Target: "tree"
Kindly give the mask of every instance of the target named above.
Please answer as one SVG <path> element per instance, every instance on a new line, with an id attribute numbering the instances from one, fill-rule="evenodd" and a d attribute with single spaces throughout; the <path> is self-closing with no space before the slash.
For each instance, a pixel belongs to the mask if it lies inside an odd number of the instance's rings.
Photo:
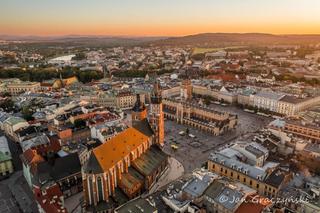
<path id="1" fill-rule="evenodd" d="M 311 54 L 314 52 L 314 49 L 307 47 L 302 47 L 298 49 L 297 52 L 296 56 L 300 58 L 304 59 L 306 55 Z"/>
<path id="2" fill-rule="evenodd" d="M 74 121 L 74 124 L 75 128 L 81 128 L 86 126 L 86 124 L 85 120 L 81 119 L 78 119 Z"/>
<path id="3" fill-rule="evenodd" d="M 72 59 L 73 60 L 81 60 L 86 59 L 86 57 L 84 53 L 80 52 L 81 53 L 77 53 Z"/>
<path id="4" fill-rule="evenodd" d="M 11 97 L 11 94 L 9 92 L 5 92 L 1 95 L 4 97 Z"/>
<path id="5" fill-rule="evenodd" d="M 191 58 L 195 60 L 200 61 L 204 60 L 205 56 L 205 54 L 203 53 L 198 53 L 191 56 Z"/>
<path id="6" fill-rule="evenodd" d="M 207 96 L 205 96 L 204 99 L 204 104 L 206 105 L 210 105 L 211 103 L 211 97 Z"/>
<path id="7" fill-rule="evenodd" d="M 0 108 L 1 108 L 6 112 L 10 112 L 14 110 L 14 101 L 13 103 L 12 99 L 7 99 L 1 102 L 0 103 Z"/>
<path id="8" fill-rule="evenodd" d="M 22 114 L 24 119 L 28 121 L 30 121 L 34 119 L 32 116 L 33 114 L 33 110 L 29 107 L 31 106 L 24 106 L 21 111 Z"/>

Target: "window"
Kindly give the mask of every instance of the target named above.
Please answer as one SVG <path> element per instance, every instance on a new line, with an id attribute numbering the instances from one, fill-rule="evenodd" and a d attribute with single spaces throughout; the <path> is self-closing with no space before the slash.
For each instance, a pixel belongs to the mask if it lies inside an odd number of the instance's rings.
<path id="1" fill-rule="evenodd" d="M 102 181 L 101 177 L 99 177 L 97 178 L 98 190 L 98 200 L 101 201 L 103 200 L 103 192 Z"/>
<path id="2" fill-rule="evenodd" d="M 93 204 L 94 202 L 93 186 L 92 178 L 93 177 L 89 177 L 89 189 L 90 199 L 90 203 Z"/>
<path id="3" fill-rule="evenodd" d="M 243 182 L 246 183 L 246 178 L 243 178 Z"/>
<path id="4" fill-rule="evenodd" d="M 250 186 L 252 186 L 252 181 L 250 179 L 250 183 L 249 181 Z"/>
<path id="5" fill-rule="evenodd" d="M 231 177 L 233 177 L 233 172 L 231 172 Z"/>
<path id="6" fill-rule="evenodd" d="M 259 184 L 256 184 L 256 188 L 259 189 Z"/>
<path id="7" fill-rule="evenodd" d="M 223 172 L 223 168 L 222 169 L 221 167 L 220 172 Z"/>
<path id="8" fill-rule="evenodd" d="M 240 176 L 238 174 L 237 177 L 238 181 L 240 178 Z"/>

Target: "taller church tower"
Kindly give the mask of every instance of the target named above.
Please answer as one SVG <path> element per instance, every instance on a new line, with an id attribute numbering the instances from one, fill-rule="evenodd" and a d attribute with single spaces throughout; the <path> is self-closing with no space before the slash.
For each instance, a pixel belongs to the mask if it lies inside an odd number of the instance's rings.
<path id="1" fill-rule="evenodd" d="M 154 132 L 155 136 L 155 144 L 157 144 L 161 146 L 159 147 L 163 147 L 164 143 L 164 118 L 162 102 L 162 97 L 159 82 L 156 80 L 154 84 L 152 93 L 151 94 L 150 114 L 149 121 L 150 125 Z"/>

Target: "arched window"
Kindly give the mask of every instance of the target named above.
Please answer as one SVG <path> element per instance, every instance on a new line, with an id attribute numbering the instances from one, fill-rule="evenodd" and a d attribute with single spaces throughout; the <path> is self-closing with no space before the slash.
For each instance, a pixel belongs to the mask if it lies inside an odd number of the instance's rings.
<path id="1" fill-rule="evenodd" d="M 90 175 L 89 180 L 89 185 L 88 183 L 89 187 L 88 185 L 89 194 L 90 198 L 89 197 L 90 202 L 88 203 L 93 204 L 94 202 L 93 185 L 92 178 Z"/>
<path id="2" fill-rule="evenodd" d="M 97 178 L 98 193 L 98 199 L 99 201 L 103 201 L 103 191 L 102 178 L 100 177 Z"/>

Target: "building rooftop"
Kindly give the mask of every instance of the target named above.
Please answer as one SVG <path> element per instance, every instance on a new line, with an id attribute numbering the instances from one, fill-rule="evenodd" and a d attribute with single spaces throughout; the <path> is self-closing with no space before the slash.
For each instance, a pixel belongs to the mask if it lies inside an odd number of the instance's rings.
<path id="1" fill-rule="evenodd" d="M 131 153 L 131 151 L 135 149 L 149 139 L 149 137 L 143 134 L 139 131 L 132 127 L 125 130 L 109 140 L 109 141 L 94 149 L 93 153 L 95 157 L 103 171 L 107 171 L 126 156 Z M 105 154 L 108 153 L 108 155 Z"/>
<path id="2" fill-rule="evenodd" d="M 271 92 L 263 91 L 258 92 L 255 96 L 257 96 L 269 99 L 278 100 L 282 99 L 285 95 L 283 94 Z"/>
<path id="3" fill-rule="evenodd" d="M 161 150 L 156 146 L 151 146 L 150 149 L 149 149 L 138 158 L 137 159 L 133 161 L 132 166 L 145 176 L 149 176 L 150 175 L 157 169 L 158 169 L 161 164 L 166 160 L 168 156 Z"/>
<path id="4" fill-rule="evenodd" d="M 227 157 L 222 154 L 218 153 L 211 153 L 209 157 L 209 160 L 224 166 L 238 171 L 254 179 L 259 179 L 264 180 L 265 176 L 266 178 L 266 173 L 263 169 L 258 167 L 252 166 L 248 164 L 243 163 L 236 159 L 230 158 Z"/>
<path id="5" fill-rule="evenodd" d="M 200 197 L 205 191 L 213 180 L 212 177 L 206 175 L 201 179 L 197 177 L 195 177 L 188 182 L 183 188 L 182 191 L 190 195 L 194 198 Z"/>
<path id="6" fill-rule="evenodd" d="M 154 135 L 154 133 L 147 119 L 143 119 L 142 121 L 134 121 L 132 125 L 134 128 L 142 133 L 147 136 L 150 137 L 153 135 Z"/>
<path id="7" fill-rule="evenodd" d="M 258 146 L 259 147 L 249 144 L 251 145 L 246 146 L 245 149 L 256 156 L 258 158 L 266 154 L 264 153 L 266 152 L 261 151 L 260 147 Z"/>
<path id="8" fill-rule="evenodd" d="M 8 144 L 7 138 L 5 136 L 1 136 L 0 139 L 0 162 L 7 161 L 12 159 L 10 150 Z"/>
<path id="9" fill-rule="evenodd" d="M 266 199 L 258 195 L 251 195 L 246 198 L 245 202 L 241 203 L 241 204 L 238 208 L 235 213 L 261 213 L 267 206 L 272 204 L 271 201 L 269 201 Z M 257 203 L 256 201 L 261 199 L 263 201 L 261 201 Z"/>
<path id="10" fill-rule="evenodd" d="M 225 186 L 225 184 L 218 180 L 214 180 L 206 190 L 205 193 L 206 196 L 211 198 L 213 199 L 215 198 L 221 193 Z"/>
<path id="11" fill-rule="evenodd" d="M 49 138 L 45 135 L 39 135 L 41 136 L 37 136 L 28 140 L 24 141 L 21 144 L 20 142 L 23 151 L 25 151 L 31 148 L 42 145 L 48 145 L 50 143 Z"/>
<path id="12" fill-rule="evenodd" d="M 81 173 L 81 166 L 79 158 L 77 153 L 73 153 L 63 157 L 55 159 L 52 163 L 48 163 L 50 162 L 50 160 L 48 161 L 42 162 L 38 164 L 38 172 L 39 180 L 40 182 L 44 182 L 49 180 L 53 180 L 58 181 L 66 177 L 77 174 L 77 173 Z"/>
<path id="13" fill-rule="evenodd" d="M 22 118 L 18 117 L 9 117 L 5 122 L 9 123 L 10 125 L 14 125 L 22 122 L 26 122 L 27 121 Z"/>
<path id="14" fill-rule="evenodd" d="M 275 120 L 271 122 L 270 122 L 269 126 L 273 126 L 279 128 L 283 128 L 285 126 L 286 122 L 283 120 L 277 119 Z"/>
<path id="15" fill-rule="evenodd" d="M 142 212 L 150 213 L 157 212 L 157 209 L 147 200 L 142 198 L 139 198 L 132 200 L 125 204 L 121 206 L 116 209 L 115 210 L 116 213 L 144 213 Z"/>
<path id="16" fill-rule="evenodd" d="M 265 184 L 266 183 L 273 186 L 277 188 L 282 184 L 285 179 L 286 175 L 284 172 L 279 169 L 274 170 L 265 180 Z"/>
<path id="17" fill-rule="evenodd" d="M 219 195 L 214 199 L 216 203 L 218 203 L 224 207 L 229 210 L 235 210 L 241 201 L 241 199 L 243 199 L 244 194 L 235 189 L 229 188 L 230 187 L 225 187 Z M 234 202 L 234 200 L 239 201 L 240 201 L 240 202 Z"/>
<path id="18" fill-rule="evenodd" d="M 134 168 L 130 167 L 128 169 L 128 173 L 123 173 L 120 181 L 121 185 L 125 186 L 126 188 L 130 189 L 135 186 L 140 184 L 142 185 L 144 181 L 144 177 L 137 171 Z"/>
<path id="19" fill-rule="evenodd" d="M 318 144 L 308 143 L 304 149 L 305 151 L 319 153 L 320 155 L 320 144 Z"/>
<path id="20" fill-rule="evenodd" d="M 311 98 L 298 98 L 294 96 L 290 96 L 286 95 L 284 97 L 280 99 L 280 101 L 285 102 L 291 103 L 293 104 L 297 104 L 308 100 Z"/>

